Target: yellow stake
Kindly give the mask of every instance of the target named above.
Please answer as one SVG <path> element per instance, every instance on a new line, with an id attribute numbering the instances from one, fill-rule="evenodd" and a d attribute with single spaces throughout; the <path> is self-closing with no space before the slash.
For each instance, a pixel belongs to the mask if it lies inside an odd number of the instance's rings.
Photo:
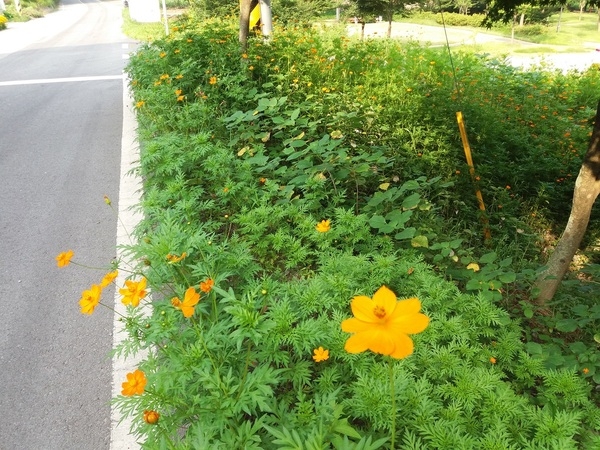
<path id="1" fill-rule="evenodd" d="M 462 142 L 471 177 L 475 183 L 475 170 L 471 152 L 461 111 L 457 111 L 456 114 L 458 124 Z M 486 209 L 481 192 L 476 184 L 476 196 L 479 204 L 479 208 L 483 213 L 482 220 L 484 224 L 484 237 L 486 241 L 492 237 L 489 228 L 489 224 L 485 212 Z"/>

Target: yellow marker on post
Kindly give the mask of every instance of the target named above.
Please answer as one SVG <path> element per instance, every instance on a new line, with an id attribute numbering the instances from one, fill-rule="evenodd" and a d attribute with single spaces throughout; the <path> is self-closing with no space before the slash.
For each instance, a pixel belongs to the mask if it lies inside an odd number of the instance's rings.
<path id="1" fill-rule="evenodd" d="M 250 30 L 254 29 L 258 24 L 260 20 L 260 4 L 259 2 L 252 10 L 250 14 L 249 22 L 249 26 Z"/>
<path id="2" fill-rule="evenodd" d="M 475 170 L 470 147 L 467 136 L 462 114 L 462 111 L 457 111 L 456 114 L 458 124 L 462 142 L 471 177 L 475 182 Z M 487 242 L 491 237 L 488 220 L 485 214 L 481 217 L 484 224 L 484 237 Z M 480 210 L 485 213 L 485 206 L 480 189 L 476 185 L 476 195 L 479 205 Z"/>

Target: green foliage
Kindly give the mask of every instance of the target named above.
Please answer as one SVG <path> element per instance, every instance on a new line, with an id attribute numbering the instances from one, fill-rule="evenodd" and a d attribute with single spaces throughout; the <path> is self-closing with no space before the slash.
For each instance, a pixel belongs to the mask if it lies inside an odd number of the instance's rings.
<path id="1" fill-rule="evenodd" d="M 480 27 L 482 23 L 485 18 L 485 14 L 470 14 L 448 13 L 447 12 L 442 14 L 436 14 L 435 19 L 436 23 L 440 24 L 444 24 L 447 26 L 461 26 Z"/>
<path id="2" fill-rule="evenodd" d="M 6 19 L 15 22 L 20 22 L 27 21 L 34 18 L 41 18 L 58 7 L 59 1 L 57 0 L 22 0 L 20 3 L 20 11 L 16 10 L 15 5 L 11 2 L 6 2 L 6 9 L 3 13 Z M 2 28 L 2 23 L 0 23 L 0 31 Z M 2 22 L 1 17 L 0 22 Z"/>
<path id="3" fill-rule="evenodd" d="M 144 180 L 144 219 L 135 232 L 139 242 L 128 249 L 152 287 L 151 311 L 147 318 L 135 312 L 126 321 L 131 337 L 119 350 L 124 353 L 146 347 L 150 356 L 140 365 L 149 382 L 142 396 L 116 398 L 117 405 L 134 419 L 134 430 L 145 448 L 376 449 L 395 442 L 405 449 L 585 449 L 596 443 L 600 416 L 580 367 L 552 363 L 544 344 L 537 355 L 535 337 L 499 305 L 503 302 L 516 309 L 529 303 L 517 295 L 535 275 L 537 215 L 549 220 L 563 211 L 587 134 L 587 121 L 598 91 L 598 73 L 568 74 L 516 71 L 501 62 L 458 52 L 454 72 L 444 52 L 386 41 L 351 41 L 335 30 L 324 35 L 314 30 L 279 30 L 271 41 L 251 40 L 247 53 L 240 55 L 235 23 L 208 20 L 198 29 L 183 23 L 172 37 L 144 45 L 127 66 L 138 112 L 141 153 L 139 170 Z M 431 321 L 428 329 L 414 337 L 415 351 L 409 358 L 389 363 L 377 355 L 346 353 L 340 323 L 350 316 L 349 300 L 358 295 L 370 296 L 384 284 L 402 297 L 418 297 Z M 458 106 L 464 112 L 476 158 L 476 178 L 487 202 L 492 249 L 484 247 L 477 204 L 456 129 L 455 113 Z M 215 288 L 203 293 L 192 317 L 185 318 L 172 300 L 210 278 Z M 594 326 L 592 305 L 586 305 L 558 319 L 556 327 L 565 333 Z M 569 347 L 590 372 L 595 359 L 592 342 Z M 151 409 L 162 414 L 157 425 L 143 423 L 142 412 Z M 310 356 L 318 346 L 330 351 L 330 359 L 316 363 Z M 331 230 L 320 233 L 315 227 L 321 220 L 330 220 Z M 570 355 L 554 341 L 564 359 Z M 186 254 L 177 263 L 169 256 Z"/>

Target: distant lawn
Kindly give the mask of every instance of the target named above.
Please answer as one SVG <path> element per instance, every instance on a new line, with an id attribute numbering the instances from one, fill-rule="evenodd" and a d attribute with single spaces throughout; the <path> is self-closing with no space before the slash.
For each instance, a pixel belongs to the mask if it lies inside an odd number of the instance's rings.
<path id="1" fill-rule="evenodd" d="M 127 36 L 133 39 L 144 42 L 151 42 L 157 39 L 164 37 L 165 33 L 164 25 L 162 22 L 148 23 L 140 23 L 132 20 L 130 16 L 129 8 L 123 8 L 123 14 L 122 12 L 123 22 L 122 31 Z"/>
<path id="2" fill-rule="evenodd" d="M 557 26 L 560 14 L 551 15 L 548 26 L 537 27 L 541 33 L 534 33 L 531 27 L 527 28 L 515 27 L 515 39 L 540 45 L 526 46 L 516 46 L 510 43 L 502 44 L 489 44 L 472 46 L 474 50 L 479 52 L 484 51 L 491 54 L 532 53 L 569 53 L 590 51 L 600 47 L 600 34 L 597 30 L 598 17 L 596 13 L 584 13 L 580 16 L 579 12 L 563 12 L 560 22 L 560 28 L 557 33 Z M 497 24 L 490 29 L 470 27 L 458 27 L 460 28 L 508 37 L 512 36 L 512 28 L 510 24 Z M 408 17 L 398 17 L 395 21 L 434 26 L 442 26 L 430 15 L 417 15 Z"/>

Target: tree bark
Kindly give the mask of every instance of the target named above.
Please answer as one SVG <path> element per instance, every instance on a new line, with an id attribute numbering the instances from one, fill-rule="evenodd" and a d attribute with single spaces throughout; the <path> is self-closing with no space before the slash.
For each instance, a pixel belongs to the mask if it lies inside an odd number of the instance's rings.
<path id="1" fill-rule="evenodd" d="M 576 180 L 573 197 L 572 207 L 569 219 L 564 231 L 554 251 L 549 258 L 545 269 L 539 276 L 534 285 L 534 292 L 539 292 L 535 298 L 537 304 L 544 305 L 553 298 L 580 244 L 588 225 L 593 205 L 600 192 L 600 103 L 599 101 L 594 127 L 587 152 Z"/>

